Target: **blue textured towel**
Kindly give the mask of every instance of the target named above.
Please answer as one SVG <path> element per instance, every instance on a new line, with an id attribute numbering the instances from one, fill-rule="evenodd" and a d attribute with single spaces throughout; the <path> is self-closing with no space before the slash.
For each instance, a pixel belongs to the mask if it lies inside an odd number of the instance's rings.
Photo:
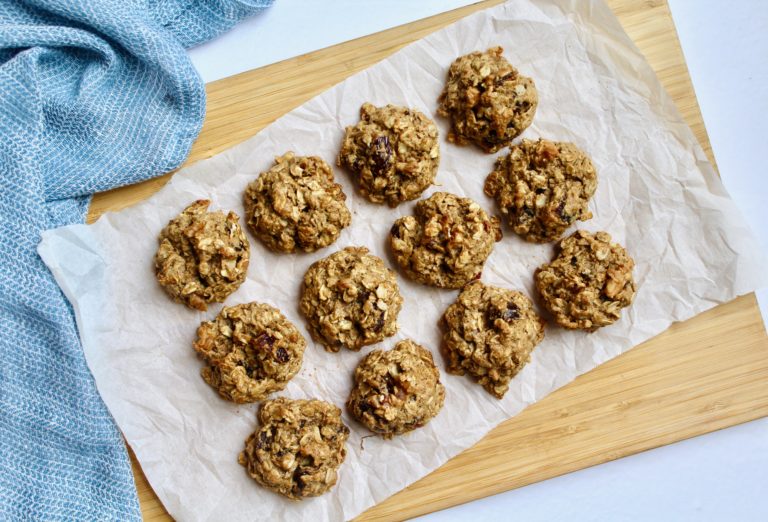
<path id="1" fill-rule="evenodd" d="M 142 180 L 173 169 L 184 160 L 202 124 L 205 108 L 204 86 L 183 49 L 213 37 L 246 16 L 266 7 L 272 0 L 0 0 L 0 320 L 0 520 L 139 520 L 140 512 L 126 451 L 116 426 L 100 398 L 83 357 L 72 310 L 35 250 L 42 230 L 84 220 L 91 193 Z"/>

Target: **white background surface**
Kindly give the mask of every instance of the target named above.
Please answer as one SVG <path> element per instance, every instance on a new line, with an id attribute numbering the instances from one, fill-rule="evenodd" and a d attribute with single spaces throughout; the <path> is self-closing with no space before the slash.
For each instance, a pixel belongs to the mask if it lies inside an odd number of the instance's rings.
<path id="1" fill-rule="evenodd" d="M 520 519 L 529 522 L 554 519 L 585 520 L 768 520 L 768 419 L 763 419 L 560 477 L 423 517 L 428 521 Z M 669 0 L 673 15 L 723 181 L 762 241 L 762 248 L 768 248 L 768 230 L 762 225 L 768 221 L 768 175 L 763 157 L 768 150 L 768 2 L 764 0 L 741 0 L 733 3 L 720 0 Z M 218 39 L 190 51 L 190 56 L 206 82 L 224 77 L 471 3 L 467 0 L 324 0 L 277 0 L 274 6 L 263 14 L 245 22 Z M 768 291 L 760 295 L 765 318 L 768 308 Z"/>

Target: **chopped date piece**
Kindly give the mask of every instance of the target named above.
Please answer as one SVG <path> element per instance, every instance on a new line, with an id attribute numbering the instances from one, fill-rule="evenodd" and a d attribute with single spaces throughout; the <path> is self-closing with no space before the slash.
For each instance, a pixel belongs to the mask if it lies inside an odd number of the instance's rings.
<path id="1" fill-rule="evenodd" d="M 388 136 L 379 136 L 373 141 L 371 146 L 372 150 L 371 159 L 372 157 L 374 175 L 379 175 L 389 170 L 392 151 Z"/>
<path id="2" fill-rule="evenodd" d="M 264 351 L 272 347 L 276 339 L 270 335 L 266 333 L 262 333 L 256 337 L 255 342 L 256 347 L 260 350 Z"/>
<path id="3" fill-rule="evenodd" d="M 279 347 L 276 352 L 275 357 L 278 362 L 283 363 L 287 363 L 290 358 L 289 354 L 288 353 L 283 347 Z"/>

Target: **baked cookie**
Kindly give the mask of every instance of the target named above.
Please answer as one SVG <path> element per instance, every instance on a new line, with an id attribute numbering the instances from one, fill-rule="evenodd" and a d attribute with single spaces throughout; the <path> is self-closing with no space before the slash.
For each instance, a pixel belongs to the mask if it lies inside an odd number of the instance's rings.
<path id="1" fill-rule="evenodd" d="M 634 262 L 623 247 L 611 242 L 611 236 L 605 232 L 591 233 L 579 230 L 560 242 L 558 255 L 553 261 L 538 268 L 535 274 L 535 283 L 544 305 L 553 315 L 557 323 L 565 328 L 592 331 L 615 322 L 621 315 L 621 309 L 631 305 L 637 289 L 632 274 Z"/>
<path id="2" fill-rule="evenodd" d="M 510 380 L 529 362 L 532 350 L 540 343 L 544 336 L 544 322 L 533 309 L 531 301 L 522 293 L 493 286 L 488 286 L 479 281 L 473 281 L 464 287 L 454 303 L 447 308 L 441 320 L 444 329 L 443 346 L 449 373 L 460 375 L 469 374 L 491 394 L 501 399 L 508 389 Z"/>
<path id="3" fill-rule="evenodd" d="M 354 385 L 347 403 L 349 412 L 370 430 L 388 439 L 423 426 L 438 414 L 444 403 L 445 390 L 439 379 L 439 372 L 429 351 L 410 340 L 398 342 L 393 349 L 388 351 L 376 350 L 368 354 L 358 365 L 354 374 Z"/>
<path id="4" fill-rule="evenodd" d="M 397 318 L 403 302 L 394 272 L 385 266 L 381 259 L 369 253 L 367 248 L 348 247 L 312 264 L 305 274 L 300 302 L 300 309 L 307 319 L 309 331 L 314 339 L 323 344 L 328 351 L 337 352 L 342 346 L 355 351 L 366 345 L 376 343 L 395 333 L 398 329 Z"/>
<path id="5" fill-rule="evenodd" d="M 207 365 L 201 372 L 202 378 L 224 398 L 237 403 L 255 402 L 264 399 L 271 393 L 282 389 L 301 367 L 306 341 L 294 325 L 284 317 L 280 311 L 268 305 L 259 303 L 249 303 L 223 308 L 214 321 L 203 322 L 198 329 L 194 348 Z"/>
<path id="6" fill-rule="evenodd" d="M 198 200 L 190 205 L 164 228 L 159 235 L 159 247 L 154 259 L 156 278 L 165 291 L 176 301 L 198 310 L 205 311 L 209 302 L 221 302 L 238 288 L 245 279 L 249 261 L 249 243 L 239 224 L 237 214 L 230 212 L 226 215 L 220 211 L 207 213 L 210 200 Z"/>
<path id="7" fill-rule="evenodd" d="M 356 175 L 360 193 L 373 203 L 386 203 L 393 208 L 403 201 L 417 199 L 434 180 L 440 159 L 437 128 L 434 122 L 417 110 L 390 105 L 378 108 L 366 102 L 360 109 L 360 121 L 356 126 L 348 126 L 336 164 L 346 167 Z"/>
<path id="8" fill-rule="evenodd" d="M 484 189 L 485 194 L 495 199 L 501 212 L 507 219 L 514 232 L 530 242 L 547 242 L 559 239 L 565 230 L 577 220 L 589 220 L 592 216 L 587 204 L 597 188 L 597 175 L 591 160 L 573 144 L 540 139 L 536 141 L 523 140 L 521 144 L 511 146 L 509 155 L 497 158 L 494 169 L 486 179 Z"/>
<path id="9" fill-rule="evenodd" d="M 468 282 L 480 276 L 484 263 L 492 251 L 495 242 L 500 240 L 502 236 L 499 221 L 496 217 L 491 217 L 473 200 L 442 192 L 438 192 L 416 204 L 413 216 L 405 216 L 396 221 L 390 231 L 390 245 L 398 262 L 406 274 L 415 281 L 442 288 L 460 288 Z"/>
<path id="10" fill-rule="evenodd" d="M 327 246 L 336 241 L 342 230 L 351 223 L 351 215 L 345 203 L 346 197 L 340 184 L 334 183 L 334 175 L 329 165 L 319 157 L 297 157 L 291 151 L 281 157 L 277 157 L 273 166 L 248 185 L 244 195 L 244 201 L 247 223 L 254 235 L 273 251 L 290 253 L 298 251 L 311 252 Z"/>
<path id="11" fill-rule="evenodd" d="M 537 91 L 532 79 L 522 75 L 502 56 L 503 48 L 493 47 L 484 52 L 474 52 L 458 58 L 450 66 L 446 85 L 438 100 L 439 104 L 438 114 L 451 119 L 452 127 L 448 135 L 448 141 L 462 145 L 471 141 L 487 152 L 496 152 L 523 132 L 532 122 L 538 103 Z"/>
<path id="12" fill-rule="evenodd" d="M 269 489 L 294 500 L 318 496 L 328 491 L 336 484 L 338 471 L 346 456 L 345 445 L 349 435 L 349 428 L 342 422 L 340 409 L 332 404 L 318 400 L 291 400 L 284 397 L 263 402 L 258 415 L 260 427 L 245 440 L 245 449 L 239 455 L 238 461 L 255 481 Z"/>

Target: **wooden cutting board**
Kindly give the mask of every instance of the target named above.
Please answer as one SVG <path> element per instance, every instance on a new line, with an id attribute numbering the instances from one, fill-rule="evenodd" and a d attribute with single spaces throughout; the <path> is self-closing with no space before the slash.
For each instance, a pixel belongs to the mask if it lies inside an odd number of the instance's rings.
<path id="1" fill-rule="evenodd" d="M 385 520 L 409 518 L 768 415 L 768 340 L 753 294 L 720 306 L 683 323 L 675 324 L 666 332 L 582 376 L 493 430 L 483 440 L 428 476 L 363 514 L 359 520 Z M 501 0 L 490 0 L 208 84 L 208 109 L 205 124 L 186 165 L 216 154 L 248 138 L 275 119 L 352 74 L 380 60 L 405 45 L 478 10 L 496 5 Z M 666 1 L 662 0 L 608 0 L 623 26 L 649 61 L 712 161 L 712 153 Z M 146 198 L 165 184 L 170 174 L 139 184 L 96 195 L 90 208 L 89 223 L 106 211 L 123 208 Z M 141 507 L 145 520 L 170 520 L 131 453 Z"/>

